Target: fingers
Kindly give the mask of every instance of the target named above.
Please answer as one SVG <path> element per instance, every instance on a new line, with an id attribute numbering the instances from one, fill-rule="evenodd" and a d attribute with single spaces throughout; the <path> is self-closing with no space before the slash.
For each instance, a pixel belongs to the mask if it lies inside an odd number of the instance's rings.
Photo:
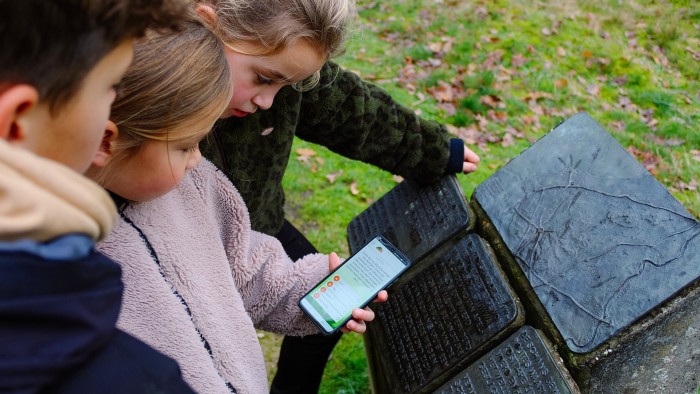
<path id="1" fill-rule="evenodd" d="M 353 319 L 349 320 L 346 324 L 341 330 L 344 333 L 355 332 L 361 334 L 365 333 L 367 328 L 367 323 L 373 321 L 375 317 L 375 313 L 368 307 L 363 309 L 357 308 L 352 312 Z"/>
<path id="2" fill-rule="evenodd" d="M 388 299 L 388 292 L 385 290 L 381 290 L 377 295 L 377 297 L 372 301 L 375 302 L 386 302 Z"/>
<path id="3" fill-rule="evenodd" d="M 465 146 L 464 150 L 464 154 L 463 173 L 468 173 L 476 171 L 481 158 L 474 152 Z"/>
<path id="4" fill-rule="evenodd" d="M 364 321 L 349 320 L 345 327 L 341 329 L 344 333 L 355 332 L 359 334 L 364 334 L 366 331 L 366 325 Z"/>
<path id="5" fill-rule="evenodd" d="M 333 271 L 335 269 L 340 266 L 340 260 L 338 256 L 335 252 L 333 252 L 329 254 L 329 271 Z"/>
<path id="6" fill-rule="evenodd" d="M 369 322 L 373 321 L 375 317 L 375 313 L 368 307 L 367 307 L 363 309 L 356 308 L 353 312 L 352 314 L 354 319 L 358 321 Z"/>

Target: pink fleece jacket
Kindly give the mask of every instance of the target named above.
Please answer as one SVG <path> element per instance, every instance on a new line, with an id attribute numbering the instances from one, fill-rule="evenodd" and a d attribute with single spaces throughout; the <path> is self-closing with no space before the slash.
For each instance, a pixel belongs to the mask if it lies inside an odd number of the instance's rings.
<path id="1" fill-rule="evenodd" d="M 120 219 L 111 234 L 98 245 L 98 249 L 122 264 L 125 287 L 124 301 L 118 324 L 121 328 L 177 360 L 188 383 L 199 393 L 229 393 L 231 385 L 239 393 L 265 393 L 269 392 L 264 361 L 255 328 L 288 335 L 304 335 L 319 332 L 297 307 L 298 299 L 328 273 L 328 256 L 319 254 L 311 255 L 293 263 L 275 238 L 251 231 L 248 211 L 237 190 L 211 163 L 204 161 L 197 168 L 189 172 L 177 189 L 154 201 L 130 204 L 120 207 Z"/>

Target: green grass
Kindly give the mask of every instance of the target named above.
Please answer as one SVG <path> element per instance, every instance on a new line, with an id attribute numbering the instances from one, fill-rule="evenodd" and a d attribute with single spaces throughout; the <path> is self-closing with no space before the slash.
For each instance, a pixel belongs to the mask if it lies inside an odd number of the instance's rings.
<path id="1" fill-rule="evenodd" d="M 446 0 L 439 2 L 411 0 L 358 0 L 361 16 L 360 28 L 340 63 L 390 92 L 398 102 L 413 108 L 424 117 L 462 128 L 478 127 L 484 139 L 472 147 L 483 159 L 478 172 L 458 178 L 468 197 L 475 187 L 558 123 L 578 111 L 587 111 L 624 146 L 655 157 L 654 175 L 696 217 L 700 215 L 700 72 L 700 43 L 700 13 L 694 0 L 570 1 L 533 2 L 525 0 L 477 2 Z M 307 148 L 318 152 L 308 163 L 301 163 L 293 151 L 284 185 L 287 192 L 287 214 L 321 251 L 347 256 L 346 226 L 351 219 L 397 184 L 392 175 L 376 168 L 340 157 L 321 147 L 296 140 L 294 149 Z M 346 335 L 334 352 L 323 381 L 321 393 L 368 393 L 369 387 L 361 335 Z M 441 84 L 447 84 L 455 91 L 454 114 L 429 93 Z M 409 64 L 427 75 L 425 80 L 401 80 L 398 72 Z M 510 146 L 501 142 L 509 127 L 521 133 Z M 500 107 L 489 107 L 488 97 L 499 99 Z M 448 44 L 445 53 L 435 53 L 433 49 Z"/>

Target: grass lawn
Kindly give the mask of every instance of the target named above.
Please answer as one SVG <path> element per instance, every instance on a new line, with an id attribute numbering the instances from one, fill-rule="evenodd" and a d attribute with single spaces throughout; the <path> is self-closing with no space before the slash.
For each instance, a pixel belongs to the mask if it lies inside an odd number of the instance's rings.
<path id="1" fill-rule="evenodd" d="M 483 158 L 479 172 L 458 176 L 468 198 L 475 187 L 559 122 L 580 111 L 586 111 L 649 170 L 696 217 L 700 216 L 700 6 L 696 0 L 556 1 L 358 0 L 361 20 L 347 54 L 339 60 L 340 64 L 388 90 L 399 102 L 416 110 L 421 116 L 448 124 L 453 134 L 461 137 Z M 346 227 L 350 220 L 400 181 L 385 171 L 343 158 L 319 146 L 297 140 L 284 181 L 287 197 L 287 215 L 321 251 L 347 256 Z M 369 388 L 362 336 L 346 335 L 334 352 L 324 376 L 322 393 L 366 393 Z M 274 361 L 279 339 L 267 333 L 262 339 L 269 359 Z"/>

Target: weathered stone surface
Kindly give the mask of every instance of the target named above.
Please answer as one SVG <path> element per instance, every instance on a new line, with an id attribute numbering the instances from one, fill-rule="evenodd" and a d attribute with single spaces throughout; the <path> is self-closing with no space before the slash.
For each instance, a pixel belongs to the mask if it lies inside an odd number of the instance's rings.
<path id="1" fill-rule="evenodd" d="M 454 176 L 445 176 L 437 183 L 425 186 L 406 180 L 392 189 L 351 221 L 347 229 L 350 252 L 354 252 L 377 235 L 382 235 L 395 245 L 413 262 L 420 260 L 447 240 L 461 233 L 465 233 L 473 227 L 475 221 L 462 191 Z"/>
<path id="2" fill-rule="evenodd" d="M 577 393 L 578 389 L 563 365 L 560 358 L 537 330 L 529 326 L 524 326 L 498 346 L 479 359 L 440 388 L 435 392 L 441 394 L 466 394 L 491 393 L 495 394 L 524 393 Z"/>
<path id="3" fill-rule="evenodd" d="M 657 181 L 587 114 L 578 114 L 561 124 L 477 187 L 473 197 L 486 214 L 514 258 L 515 262 L 546 312 L 542 319 L 551 318 L 561 338 L 572 353 L 588 353 L 650 312 L 700 277 L 700 223 Z"/>
<path id="4" fill-rule="evenodd" d="M 697 394 L 700 389 L 700 283 L 697 283 L 677 296 L 670 302 L 635 324 L 632 329 L 622 333 L 626 340 L 606 343 L 606 348 L 581 368 L 576 379 L 582 391 L 588 393 L 659 393 Z"/>
<path id="5" fill-rule="evenodd" d="M 487 243 L 476 234 L 470 234 L 451 247 L 436 260 L 431 260 L 421 263 L 424 268 L 415 277 L 394 287 L 388 302 L 372 306 L 378 316 L 365 335 L 371 379 L 376 393 L 420 393 L 432 391 L 483 353 L 494 346 L 523 324 L 523 314 L 519 302 L 505 280 Z"/>

